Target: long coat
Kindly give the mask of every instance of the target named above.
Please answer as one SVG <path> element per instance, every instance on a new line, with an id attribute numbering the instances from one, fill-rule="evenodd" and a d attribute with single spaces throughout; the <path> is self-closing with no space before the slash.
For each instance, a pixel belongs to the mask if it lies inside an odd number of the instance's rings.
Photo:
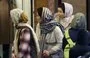
<path id="1" fill-rule="evenodd" d="M 33 39 L 35 43 L 34 43 L 36 47 L 37 55 L 38 57 L 37 58 L 39 57 L 39 52 L 40 52 L 38 40 L 34 31 L 30 25 L 23 23 L 18 24 L 19 27 L 28 27 L 30 29 L 33 36 Z M 18 47 L 19 35 L 19 29 L 16 29 L 15 34 L 14 43 L 13 41 L 12 51 L 14 51 L 14 53 L 17 57 L 18 53 Z"/>

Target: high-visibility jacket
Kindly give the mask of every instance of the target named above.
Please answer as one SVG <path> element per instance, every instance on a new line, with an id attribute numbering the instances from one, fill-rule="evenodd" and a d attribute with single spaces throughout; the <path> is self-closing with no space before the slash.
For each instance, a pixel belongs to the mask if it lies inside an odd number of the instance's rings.
<path id="1" fill-rule="evenodd" d="M 69 54 L 70 48 L 72 48 L 75 44 L 70 37 L 69 33 L 69 29 L 68 29 L 66 30 L 65 31 L 65 35 L 64 33 L 65 37 L 66 41 L 67 39 L 68 44 L 65 46 L 64 51 L 64 58 L 69 58 Z"/>

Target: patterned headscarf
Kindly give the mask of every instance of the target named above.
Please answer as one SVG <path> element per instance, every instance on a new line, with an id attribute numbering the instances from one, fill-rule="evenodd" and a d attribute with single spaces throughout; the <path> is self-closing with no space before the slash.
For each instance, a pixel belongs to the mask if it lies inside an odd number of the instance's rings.
<path id="1" fill-rule="evenodd" d="M 42 24 L 50 22 L 52 20 L 53 20 L 52 12 L 47 8 L 45 7 L 43 7 L 41 19 L 41 22 Z"/>
<path id="2" fill-rule="evenodd" d="M 50 32 L 53 31 L 56 25 L 56 23 L 53 19 L 52 13 L 48 8 L 44 7 L 43 6 L 41 13 L 41 22 L 40 23 L 41 33 L 44 33 L 45 34 Z M 38 13 L 40 13 L 39 11 Z"/>
<path id="3" fill-rule="evenodd" d="M 86 22 L 86 18 L 84 14 L 82 13 L 78 13 L 76 14 L 75 15 L 75 16 L 71 24 L 71 28 L 80 29 L 85 29 L 85 31 L 87 27 Z"/>

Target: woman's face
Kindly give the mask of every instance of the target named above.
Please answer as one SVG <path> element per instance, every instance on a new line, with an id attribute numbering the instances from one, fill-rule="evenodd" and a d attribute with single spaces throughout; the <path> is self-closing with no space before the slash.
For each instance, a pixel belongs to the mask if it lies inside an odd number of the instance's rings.
<path id="1" fill-rule="evenodd" d="M 57 11 L 59 17 L 62 18 L 64 18 L 64 14 L 62 8 L 59 7 L 58 9 L 58 13 Z"/>

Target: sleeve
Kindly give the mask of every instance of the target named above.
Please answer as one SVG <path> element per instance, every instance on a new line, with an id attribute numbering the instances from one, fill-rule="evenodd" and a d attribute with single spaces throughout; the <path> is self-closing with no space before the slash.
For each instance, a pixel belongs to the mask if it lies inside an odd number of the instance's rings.
<path id="1" fill-rule="evenodd" d="M 18 30 L 16 30 L 14 40 L 12 46 L 11 50 L 12 49 L 11 53 L 15 55 L 16 55 L 18 54 L 17 49 L 18 51 L 17 47 L 18 49 L 17 45 L 18 39 L 17 40 L 18 36 L 18 32 L 19 34 Z"/>
<path id="2" fill-rule="evenodd" d="M 56 45 L 51 48 L 51 50 L 49 50 L 49 53 L 52 54 L 56 52 L 61 49 L 62 49 L 62 41 L 63 37 L 64 37 L 62 32 L 60 28 L 59 28 L 57 25 L 54 31 L 54 33 L 56 35 L 54 35 L 56 39 L 57 43 Z"/>
<path id="3" fill-rule="evenodd" d="M 38 23 L 36 27 L 36 35 L 39 41 L 40 39 L 40 24 Z"/>

